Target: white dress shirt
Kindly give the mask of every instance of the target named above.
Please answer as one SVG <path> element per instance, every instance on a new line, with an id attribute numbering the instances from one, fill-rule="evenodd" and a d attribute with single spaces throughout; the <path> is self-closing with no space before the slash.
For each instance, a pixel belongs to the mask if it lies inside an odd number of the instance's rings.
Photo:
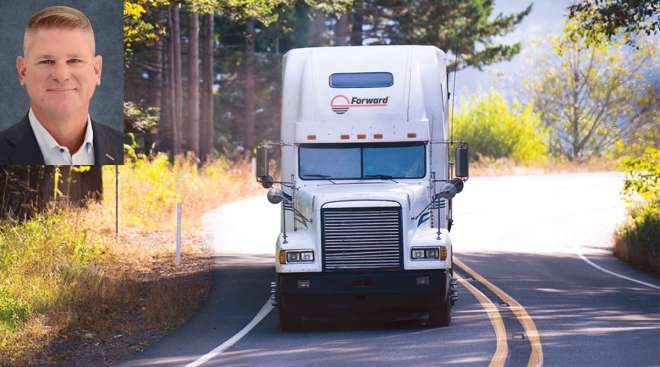
<path id="1" fill-rule="evenodd" d="M 79 149 L 71 155 L 67 147 L 59 145 L 49 132 L 43 126 L 31 109 L 28 115 L 30 124 L 34 133 L 46 165 L 94 165 L 93 131 L 90 116 L 87 117 L 87 124 L 85 136 L 83 143 Z"/>

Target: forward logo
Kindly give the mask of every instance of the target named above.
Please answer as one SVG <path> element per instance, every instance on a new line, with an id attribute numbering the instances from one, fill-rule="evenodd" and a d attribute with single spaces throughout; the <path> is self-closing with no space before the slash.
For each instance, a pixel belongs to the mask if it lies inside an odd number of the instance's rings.
<path id="1" fill-rule="evenodd" d="M 349 98 L 343 95 L 337 95 L 332 98 L 330 105 L 332 111 L 340 115 L 346 113 L 349 109 L 353 107 L 386 107 L 388 103 L 389 97 L 377 98 L 366 98 L 352 97 L 349 101 Z"/>

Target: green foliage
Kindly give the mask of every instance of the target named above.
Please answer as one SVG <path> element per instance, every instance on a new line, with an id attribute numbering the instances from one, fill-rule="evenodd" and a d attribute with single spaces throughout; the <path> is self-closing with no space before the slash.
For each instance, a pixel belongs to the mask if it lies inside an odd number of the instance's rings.
<path id="1" fill-rule="evenodd" d="M 225 0 L 221 10 L 226 16 L 231 17 L 234 21 L 241 22 L 249 17 L 253 17 L 260 22 L 267 26 L 278 20 L 279 14 L 275 11 L 279 6 L 283 6 L 293 2 L 293 0 Z"/>
<path id="2" fill-rule="evenodd" d="M 660 150 L 656 148 L 648 147 L 642 156 L 628 157 L 622 161 L 622 167 L 626 173 L 626 177 L 624 184 L 623 195 L 627 202 L 635 202 L 641 199 L 648 203 L 652 203 L 656 201 L 660 203 Z"/>
<path id="3" fill-rule="evenodd" d="M 133 132 L 141 132 L 143 133 L 148 132 L 152 133 L 156 130 L 159 120 L 159 114 L 160 108 L 156 107 L 149 107 L 143 108 L 131 101 L 126 101 L 124 104 L 124 115 L 126 131 Z"/>
<path id="4" fill-rule="evenodd" d="M 660 6 L 658 2 L 653 0 L 620 0 L 616 1 L 583 1 L 569 6 L 569 17 L 580 26 L 571 30 L 570 35 L 574 38 L 585 38 L 591 45 L 596 45 L 602 41 L 610 40 L 618 34 L 622 34 L 627 43 L 634 44 L 634 36 L 644 33 L 648 36 L 660 32 L 660 19 L 658 15 L 660 11 Z"/>
<path id="5" fill-rule="evenodd" d="M 509 158 L 519 163 L 527 164 L 541 161 L 545 158 L 546 150 L 544 142 L 546 134 L 540 122 L 539 115 L 533 112 L 531 104 L 524 106 L 515 101 L 511 108 L 498 92 L 492 92 L 479 99 L 474 98 L 468 103 L 461 106 L 460 114 L 455 118 L 454 139 L 468 142 L 472 154 L 477 157 L 502 158 Z"/>
<path id="6" fill-rule="evenodd" d="M 565 156 L 571 160 L 581 161 L 592 156 L 602 156 L 611 151 L 620 140 L 630 146 L 636 132 L 657 123 L 660 106 L 657 87 L 652 84 L 658 74 L 653 62 L 657 56 L 657 46 L 650 39 L 640 43 L 639 50 L 625 54 L 621 44 L 615 45 L 602 44 L 592 47 L 580 39 L 575 40 L 570 37 L 555 37 L 552 44 L 555 55 L 546 57 L 538 64 L 539 78 L 533 83 L 536 109 L 540 111 L 543 122 L 551 131 L 550 149 L 553 154 Z M 566 32 L 575 27 L 575 23 L 568 23 Z"/>
<path id="7" fill-rule="evenodd" d="M 159 38 L 165 35 L 165 26 L 151 20 L 152 14 L 160 9 L 169 5 L 170 0 L 128 0 L 124 2 L 124 42 L 125 52 L 130 54 L 135 44 L 144 44 L 148 47 L 154 46 Z"/>
<path id="8" fill-rule="evenodd" d="M 354 0 L 305 0 L 305 4 L 314 9 L 319 10 L 326 14 L 332 14 L 339 15 L 347 11 L 349 7 L 353 5 Z"/>
<path id="9" fill-rule="evenodd" d="M 4 329 L 7 330 L 13 330 L 20 324 L 28 319 L 32 313 L 32 310 L 30 305 L 24 301 L 8 294 L 7 292 L 0 288 L 0 330 Z"/>
<path id="10" fill-rule="evenodd" d="M 497 42 L 497 38 L 512 32 L 532 10 L 532 4 L 520 12 L 507 15 L 499 14 L 493 16 L 493 1 L 473 0 L 418 0 L 405 2 L 396 1 L 386 5 L 376 1 L 364 1 L 365 19 L 372 19 L 363 38 L 374 40 L 372 43 L 435 45 L 441 49 L 459 55 L 458 64 L 450 67 L 459 69 L 470 66 L 480 69 L 487 65 L 510 59 L 520 52 L 520 43 L 508 45 Z"/>
<path id="11" fill-rule="evenodd" d="M 628 258 L 634 262 L 655 271 L 660 271 L 660 266 L 655 262 L 660 259 L 660 150 L 650 147 L 640 156 L 625 158 L 622 162 L 622 166 L 626 172 L 626 178 L 624 184 L 623 194 L 624 200 L 631 205 L 628 209 L 630 218 L 616 233 L 617 251 L 628 254 Z M 622 247 L 626 247 L 625 251 L 621 251 Z"/>
<path id="12" fill-rule="evenodd" d="M 188 10 L 194 13 L 203 14 L 210 14 L 217 10 L 223 2 L 219 0 L 184 0 L 185 5 Z"/>

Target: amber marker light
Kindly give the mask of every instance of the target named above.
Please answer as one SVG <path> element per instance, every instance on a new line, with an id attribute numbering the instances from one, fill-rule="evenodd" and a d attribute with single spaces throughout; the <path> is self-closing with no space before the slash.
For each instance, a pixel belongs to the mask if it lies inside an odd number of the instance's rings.
<path id="1" fill-rule="evenodd" d="M 366 139 L 366 134 L 357 134 L 357 139 Z"/>
<path id="2" fill-rule="evenodd" d="M 314 134 L 309 134 L 311 135 L 307 135 L 307 139 L 310 140 L 316 140 L 316 135 Z"/>
<path id="3" fill-rule="evenodd" d="M 341 134 L 340 137 L 342 140 L 348 140 L 350 137 L 350 135 L 348 134 Z"/>
<path id="4" fill-rule="evenodd" d="M 447 259 L 447 248 L 444 246 L 440 246 L 440 260 L 444 261 L 445 260 Z"/>
<path id="5" fill-rule="evenodd" d="M 416 133 L 408 133 L 407 136 L 409 138 L 416 138 Z"/>
<path id="6" fill-rule="evenodd" d="M 383 134 L 374 134 L 374 139 L 383 139 Z"/>
<path id="7" fill-rule="evenodd" d="M 286 264 L 286 251 L 284 250 L 280 250 L 279 255 L 279 260 L 280 264 Z"/>

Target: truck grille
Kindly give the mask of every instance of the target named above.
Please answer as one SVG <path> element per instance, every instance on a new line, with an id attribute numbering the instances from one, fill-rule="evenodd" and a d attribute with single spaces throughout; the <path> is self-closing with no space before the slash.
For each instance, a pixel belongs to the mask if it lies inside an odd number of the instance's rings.
<path id="1" fill-rule="evenodd" d="M 401 212 L 400 207 L 370 207 L 365 208 L 333 208 L 321 209 L 322 221 L 322 235 L 323 267 L 324 271 L 335 271 L 360 269 L 369 270 L 377 269 L 398 270 L 402 268 L 402 245 Z"/>

